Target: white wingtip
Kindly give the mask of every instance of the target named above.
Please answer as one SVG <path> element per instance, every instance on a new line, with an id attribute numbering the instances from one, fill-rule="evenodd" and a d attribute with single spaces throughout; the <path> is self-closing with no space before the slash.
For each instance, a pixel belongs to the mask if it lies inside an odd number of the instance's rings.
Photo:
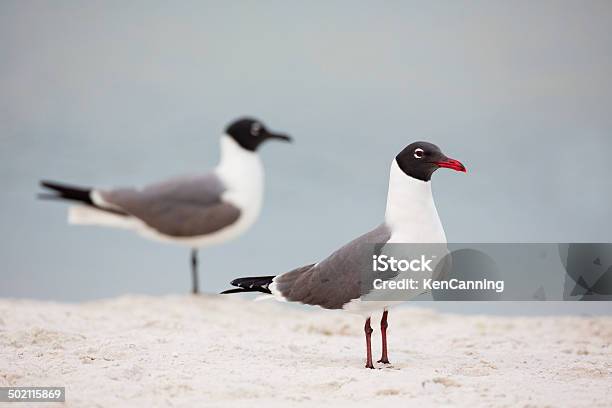
<path id="1" fill-rule="evenodd" d="M 130 226 L 129 218 L 121 216 L 94 208 L 86 206 L 77 205 L 69 207 L 68 214 L 68 223 L 72 225 L 100 225 L 121 228 L 129 228 Z"/>

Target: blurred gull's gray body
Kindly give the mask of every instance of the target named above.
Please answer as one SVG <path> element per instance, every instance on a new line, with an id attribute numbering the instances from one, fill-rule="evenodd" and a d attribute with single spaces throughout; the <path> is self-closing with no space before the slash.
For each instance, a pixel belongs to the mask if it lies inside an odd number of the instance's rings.
<path id="1" fill-rule="evenodd" d="M 212 172 L 201 175 L 181 176 L 140 188 L 94 189 L 90 190 L 90 198 L 94 205 L 78 205 L 70 208 L 69 222 L 74 224 L 108 226 L 133 230 L 148 238 L 185 245 L 194 249 L 226 241 L 239 235 L 249 228 L 257 218 L 261 209 L 263 194 L 263 168 L 260 158 L 256 153 L 243 149 L 230 137 L 224 135 L 221 139 L 221 162 Z"/>
<path id="2" fill-rule="evenodd" d="M 145 187 L 141 190 L 130 188 L 96 191 L 94 202 L 103 207 L 107 206 L 135 217 L 160 234 L 175 238 L 184 237 L 196 237 L 210 234 L 227 227 L 237 221 L 241 212 L 237 206 L 222 200 L 222 193 L 227 189 L 215 173 L 205 175 L 180 177 Z"/>
<path id="3" fill-rule="evenodd" d="M 141 188 L 95 189 L 74 187 L 60 183 L 44 181 L 41 186 L 54 190 L 54 194 L 44 194 L 42 198 L 74 200 L 79 205 L 71 206 L 69 213 L 69 223 L 84 225 L 100 225 L 133 230 L 148 238 L 185 245 L 192 248 L 192 292 L 198 293 L 197 270 L 197 248 L 225 242 L 242 234 L 255 222 L 260 212 L 263 200 L 264 178 L 263 165 L 256 151 L 263 141 L 270 139 L 291 140 L 288 136 L 269 132 L 260 121 L 244 117 L 230 124 L 221 138 L 221 157 L 218 165 L 211 173 L 177 177 Z"/>

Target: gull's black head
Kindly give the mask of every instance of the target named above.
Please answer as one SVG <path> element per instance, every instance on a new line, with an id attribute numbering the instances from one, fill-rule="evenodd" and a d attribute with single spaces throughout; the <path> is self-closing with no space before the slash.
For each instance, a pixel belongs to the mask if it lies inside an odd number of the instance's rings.
<path id="1" fill-rule="evenodd" d="M 266 140 L 274 139 L 288 142 L 292 139 L 284 134 L 274 133 L 269 131 L 262 122 L 252 118 L 242 118 L 233 122 L 226 128 L 225 133 L 231 137 L 242 147 L 250 151 L 254 151 Z"/>
<path id="2" fill-rule="evenodd" d="M 409 145 L 396 156 L 396 160 L 398 165 L 403 172 L 409 176 L 424 181 L 429 181 L 433 173 L 439 168 L 449 168 L 457 171 L 466 172 L 466 168 L 459 161 L 446 157 L 436 145 L 426 142 L 416 142 Z"/>

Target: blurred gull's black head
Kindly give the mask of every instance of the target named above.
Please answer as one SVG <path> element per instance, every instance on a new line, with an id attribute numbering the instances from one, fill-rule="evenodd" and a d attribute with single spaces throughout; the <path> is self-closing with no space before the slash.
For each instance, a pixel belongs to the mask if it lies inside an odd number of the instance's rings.
<path id="1" fill-rule="evenodd" d="M 264 141 L 274 139 L 288 142 L 292 140 L 290 137 L 284 134 L 276 133 L 269 131 L 262 122 L 253 118 L 241 118 L 231 123 L 224 132 L 231 137 L 243 148 L 250 151 L 256 151 L 257 149 Z"/>

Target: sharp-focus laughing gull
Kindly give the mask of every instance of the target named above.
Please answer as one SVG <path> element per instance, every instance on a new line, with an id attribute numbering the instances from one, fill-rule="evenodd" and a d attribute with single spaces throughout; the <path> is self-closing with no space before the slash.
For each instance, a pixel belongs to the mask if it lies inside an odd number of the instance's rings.
<path id="1" fill-rule="evenodd" d="M 371 316 L 374 311 L 382 311 L 381 327 L 382 341 L 382 357 L 378 362 L 388 364 L 386 333 L 387 327 L 388 307 L 397 302 L 362 301 L 361 271 L 353 266 L 360 256 L 365 244 L 410 243 L 439 243 L 446 244 L 446 237 L 433 200 L 430 180 L 433 173 L 439 168 L 448 168 L 465 173 L 465 168 L 459 161 L 446 157 L 436 145 L 424 142 L 417 142 L 409 145 L 396 156 L 391 165 L 385 218 L 383 223 L 371 231 L 359 237 L 342 247 L 320 262 L 304 266 L 280 275 L 240 278 L 230 283 L 238 288 L 229 290 L 222 293 L 259 292 L 270 294 L 280 300 L 319 306 L 326 309 L 342 309 L 364 315 L 367 353 L 366 368 L 373 368 L 371 349 Z"/>
<path id="2" fill-rule="evenodd" d="M 192 292 L 198 294 L 197 249 L 206 246 L 225 242 L 240 235 L 248 229 L 258 217 L 262 204 L 264 184 L 264 170 L 257 149 L 266 140 L 291 141 L 289 136 L 268 131 L 261 121 L 250 118 L 241 118 L 230 124 L 221 138 L 221 157 L 218 165 L 211 173 L 177 177 L 141 188 L 97 189 L 76 187 L 49 181 L 42 181 L 41 186 L 54 190 L 54 194 L 41 194 L 40 198 L 77 201 L 79 205 L 70 207 L 68 219 L 70 224 L 101 225 L 134 230 L 149 238 L 186 245 L 191 248 Z"/>

